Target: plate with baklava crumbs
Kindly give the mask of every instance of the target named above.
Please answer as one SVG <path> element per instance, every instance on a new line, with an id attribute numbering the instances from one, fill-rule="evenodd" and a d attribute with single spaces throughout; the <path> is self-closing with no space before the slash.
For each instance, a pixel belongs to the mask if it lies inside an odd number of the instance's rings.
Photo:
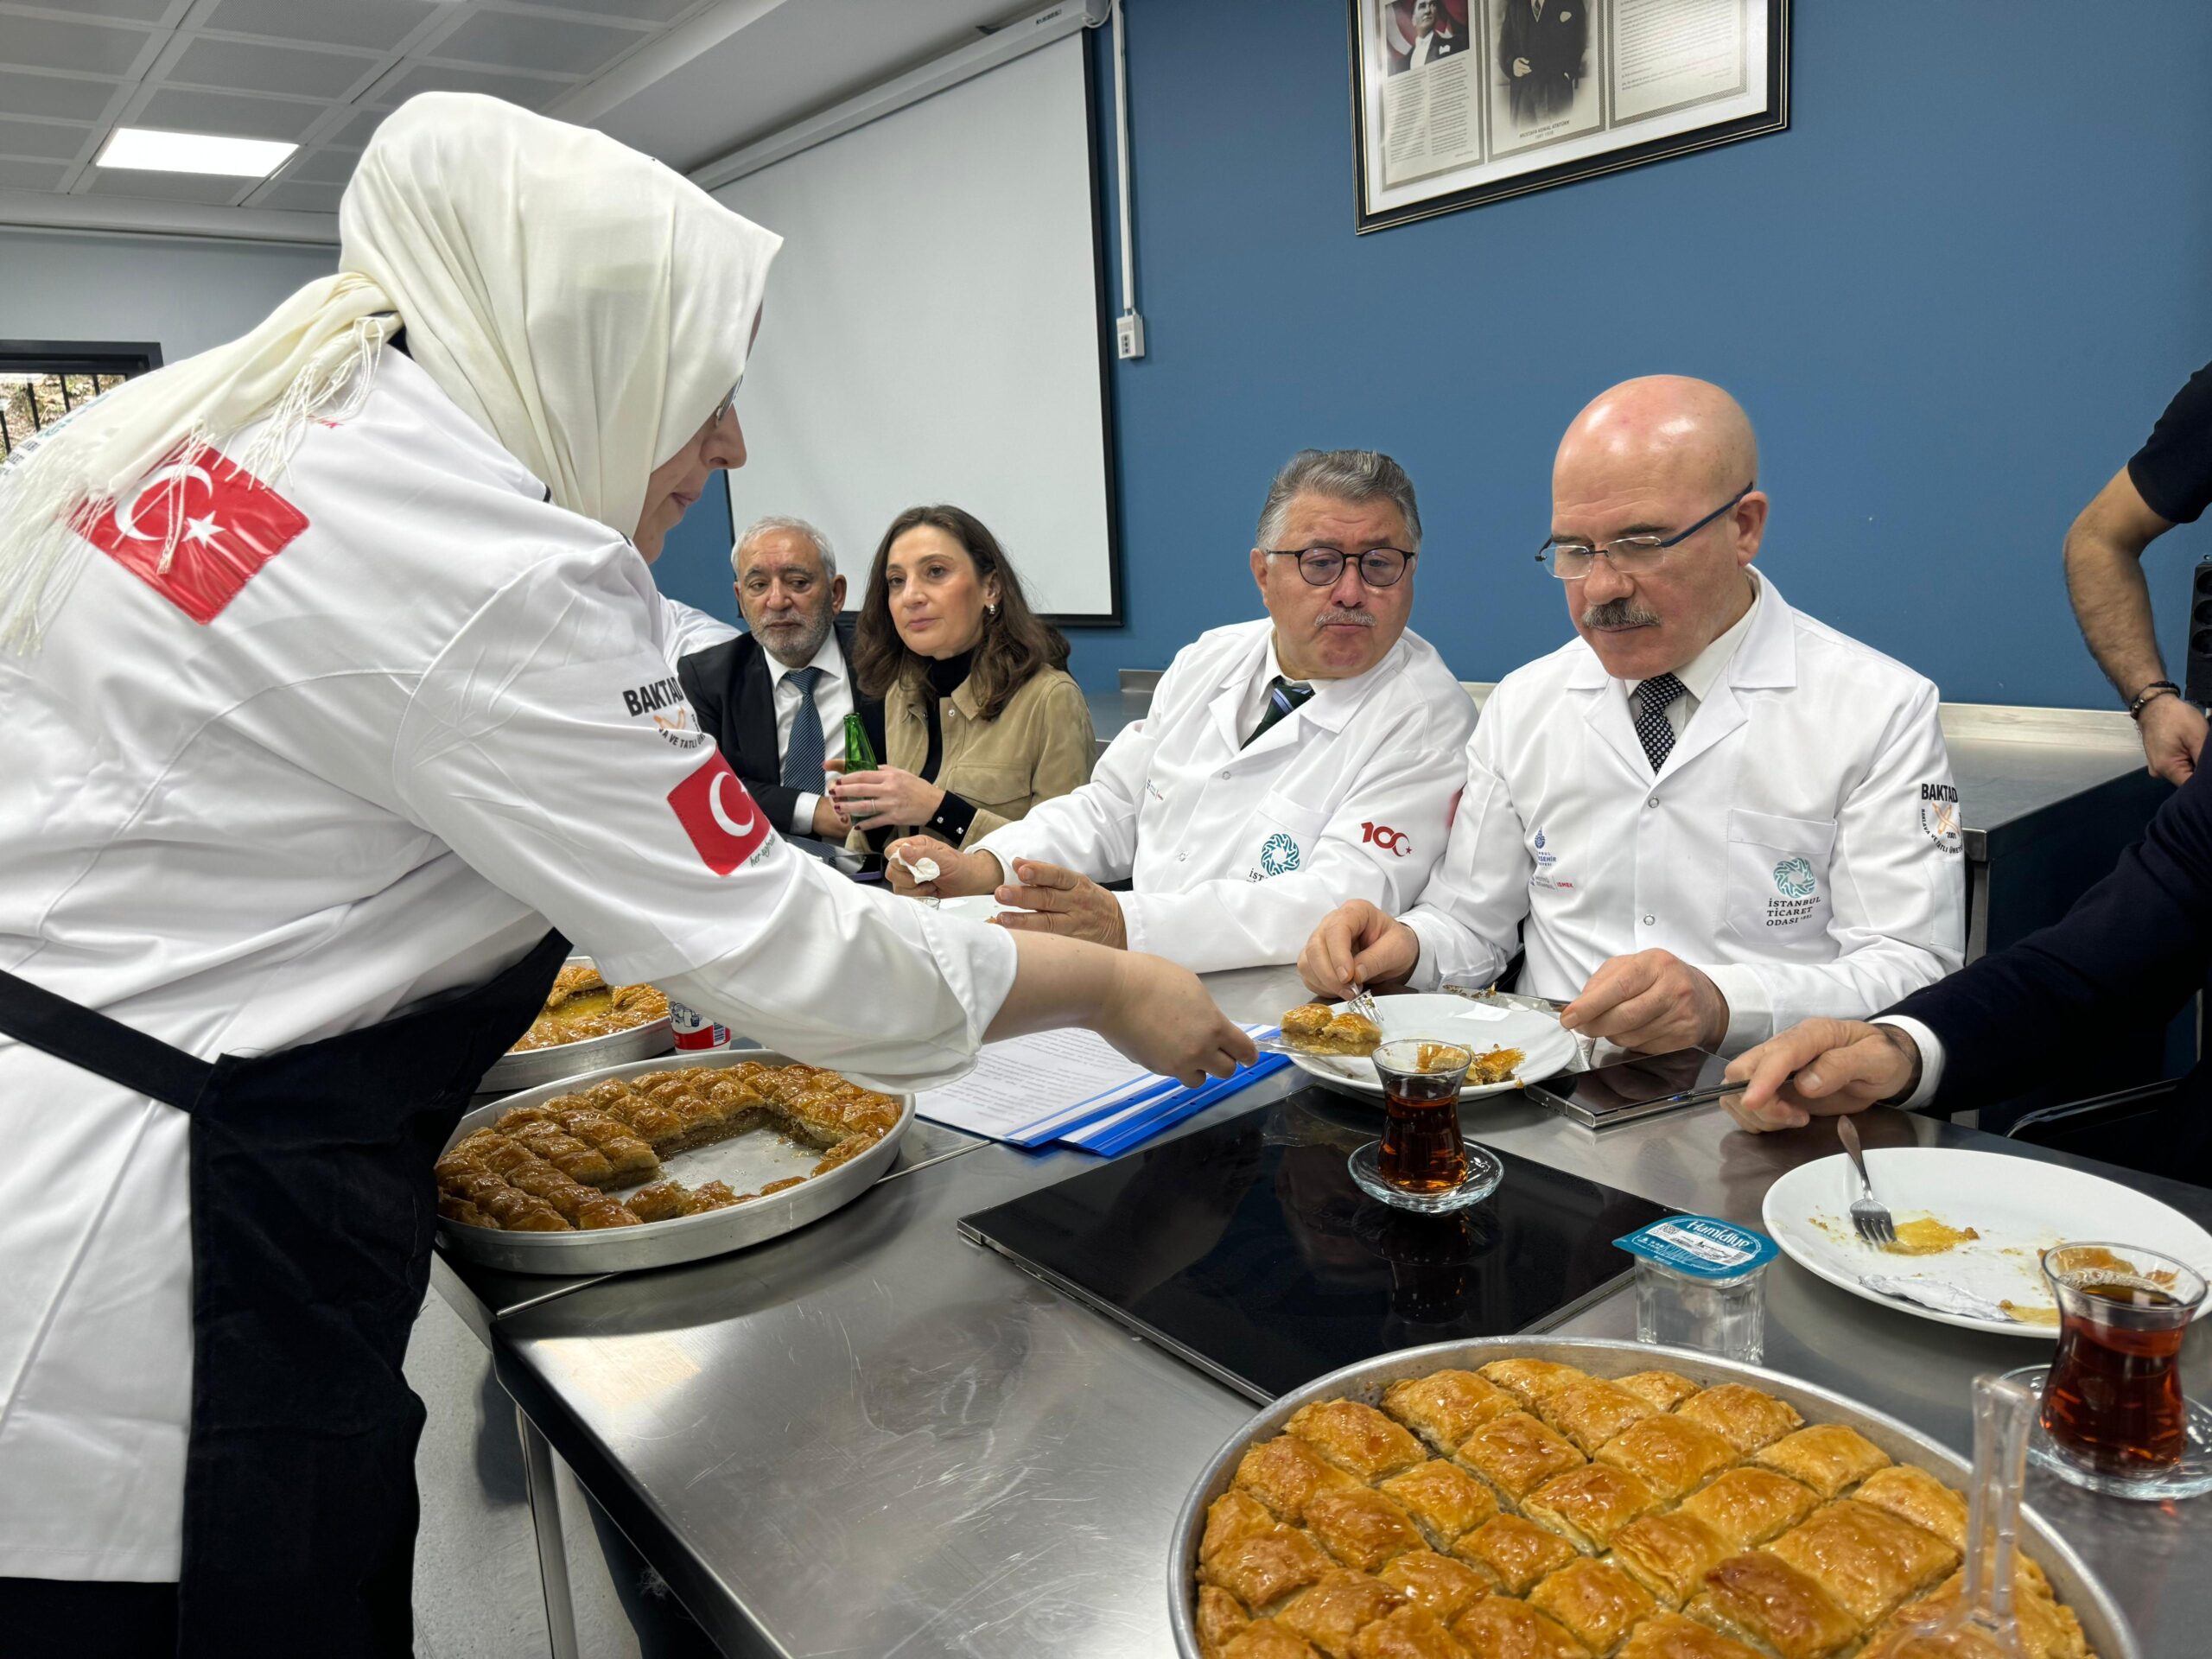
<path id="1" fill-rule="evenodd" d="M 518 1093 L 467 1114 L 436 1165 L 442 1238 L 460 1255 L 511 1270 L 557 1274 L 618 1272 L 698 1259 L 778 1236 L 851 1200 L 889 1168 L 914 1114 L 912 1097 L 888 1095 L 762 1050 L 679 1055 L 621 1066 Z"/>
<path id="2" fill-rule="evenodd" d="M 1275 1402 L 1233 1439 L 1199 1478 L 1176 1530 L 1168 1576 L 1178 1645 L 1188 1659 L 1882 1659 L 1909 1616 L 1958 1597 L 1967 1518 L 1966 1464 L 1934 1440 L 1834 1393 L 1763 1370 L 1677 1350 L 1595 1339 L 1506 1338 L 1436 1344 L 1349 1366 Z M 2031 1510 L 2023 1513 L 2017 1598 L 2024 1659 L 2139 1659 L 2139 1649 L 2113 1601 L 2070 1549 Z"/>
<path id="3" fill-rule="evenodd" d="M 1448 994 L 1377 995 L 1378 1027 L 1346 1004 L 1311 1003 L 1286 1011 L 1280 1022 L 1284 1040 L 1300 1051 L 1291 1056 L 1293 1064 L 1318 1079 L 1382 1099 L 1382 1088 L 1370 1057 L 1378 1044 L 1406 1039 L 1432 1039 L 1467 1047 L 1476 1058 L 1460 1096 L 1465 1100 L 1516 1090 L 1524 1084 L 1552 1076 L 1573 1061 L 1575 1042 L 1550 1014 L 1476 1001 Z"/>

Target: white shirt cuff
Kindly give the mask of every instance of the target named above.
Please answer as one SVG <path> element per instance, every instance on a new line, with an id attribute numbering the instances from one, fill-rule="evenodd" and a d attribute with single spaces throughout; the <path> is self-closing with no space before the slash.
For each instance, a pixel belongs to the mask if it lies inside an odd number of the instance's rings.
<path id="1" fill-rule="evenodd" d="M 1923 1023 L 1906 1015 L 1885 1015 L 1872 1020 L 1872 1025 L 1894 1027 L 1912 1039 L 1918 1050 L 1921 1062 L 1919 1081 L 1910 1095 L 1895 1104 L 1907 1109 L 1919 1109 L 1931 1100 L 1940 1087 L 1945 1062 L 1943 1046 L 1932 1030 Z"/>
<path id="2" fill-rule="evenodd" d="M 1719 1048 L 1721 1053 L 1732 1058 L 1771 1038 L 1775 1033 L 1775 1015 L 1764 986 L 1754 969 L 1745 964 L 1694 965 L 1707 976 L 1726 1001 L 1729 1013 L 1728 1023 Z"/>
<path id="3" fill-rule="evenodd" d="M 796 793 L 787 829 L 792 834 L 812 836 L 814 833 L 813 820 L 816 808 L 822 798 L 820 795 L 802 791 Z"/>

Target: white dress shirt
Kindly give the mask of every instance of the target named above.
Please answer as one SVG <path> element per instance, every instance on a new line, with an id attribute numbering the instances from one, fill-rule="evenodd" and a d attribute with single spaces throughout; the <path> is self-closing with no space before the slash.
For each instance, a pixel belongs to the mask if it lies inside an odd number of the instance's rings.
<path id="1" fill-rule="evenodd" d="M 833 625 L 805 666 L 823 671 L 812 690 L 823 734 L 825 758 L 842 758 L 842 728 L 845 716 L 855 709 L 849 668 Z M 803 694 L 798 683 L 790 677 L 795 671 L 761 647 L 769 667 L 777 717 L 777 748 L 779 763 L 787 753 Z M 813 836 L 813 814 L 822 797 L 821 791 L 798 791 L 785 829 L 795 834 Z"/>

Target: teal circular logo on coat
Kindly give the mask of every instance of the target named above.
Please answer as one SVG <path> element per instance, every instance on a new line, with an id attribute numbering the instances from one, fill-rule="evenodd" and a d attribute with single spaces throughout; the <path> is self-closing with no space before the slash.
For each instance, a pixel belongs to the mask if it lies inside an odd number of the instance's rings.
<path id="1" fill-rule="evenodd" d="M 1816 875 L 1808 861 L 1801 855 L 1783 860 L 1774 868 L 1773 876 L 1777 890 L 1785 896 L 1795 899 L 1805 899 L 1814 895 L 1817 887 Z"/>
<path id="2" fill-rule="evenodd" d="M 1300 867 L 1300 851 L 1296 841 L 1287 833 L 1277 833 L 1269 836 L 1263 845 L 1260 858 L 1262 868 L 1268 876 L 1274 876 L 1294 871 Z"/>

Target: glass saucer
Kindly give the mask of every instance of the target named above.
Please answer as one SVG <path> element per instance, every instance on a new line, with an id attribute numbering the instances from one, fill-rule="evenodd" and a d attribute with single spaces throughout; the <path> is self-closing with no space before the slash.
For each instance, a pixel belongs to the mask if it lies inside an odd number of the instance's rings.
<path id="1" fill-rule="evenodd" d="M 2116 1476 L 2097 1469 L 2052 1440 L 2040 1421 L 2040 1411 L 2031 1428 L 2027 1453 L 2031 1463 L 2075 1485 L 2120 1498 L 2152 1502 L 2192 1497 L 2212 1491 L 2212 1410 L 2196 1400 L 2186 1401 L 2185 1445 L 2179 1464 L 2160 1473 L 2131 1477 Z M 2006 1374 L 2007 1380 L 2019 1382 L 2039 1398 L 2050 1367 L 2042 1365 L 2018 1369 Z"/>
<path id="2" fill-rule="evenodd" d="M 1413 1193 L 1392 1185 L 1382 1178 L 1379 1165 L 1380 1141 L 1364 1142 L 1347 1160 L 1350 1174 L 1363 1192 L 1377 1201 L 1400 1210 L 1423 1214 L 1444 1214 L 1469 1207 L 1488 1198 L 1497 1188 L 1504 1173 L 1502 1163 L 1484 1149 L 1470 1141 L 1465 1147 L 1466 1176 L 1457 1186 L 1439 1192 Z"/>

